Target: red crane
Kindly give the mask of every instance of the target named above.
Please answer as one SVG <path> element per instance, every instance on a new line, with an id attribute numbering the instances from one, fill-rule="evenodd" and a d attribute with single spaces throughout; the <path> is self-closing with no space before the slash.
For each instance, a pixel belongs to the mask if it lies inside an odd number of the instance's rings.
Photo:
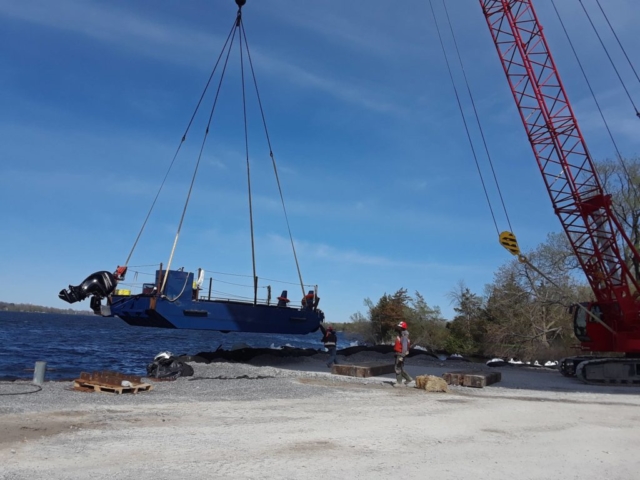
<path id="1" fill-rule="evenodd" d="M 624 256 L 640 264 L 640 256 L 612 210 L 611 197 L 603 189 L 586 144 L 567 96 L 531 0 L 479 0 L 482 8 L 554 209 L 596 297 L 596 301 L 574 305 L 574 330 L 583 350 L 589 352 L 622 352 L 626 358 L 613 358 L 586 356 L 564 359 L 560 370 L 566 375 L 578 375 L 582 380 L 592 383 L 640 383 L 640 357 L 640 333 L 640 290 L 638 281 L 633 275 Z"/>

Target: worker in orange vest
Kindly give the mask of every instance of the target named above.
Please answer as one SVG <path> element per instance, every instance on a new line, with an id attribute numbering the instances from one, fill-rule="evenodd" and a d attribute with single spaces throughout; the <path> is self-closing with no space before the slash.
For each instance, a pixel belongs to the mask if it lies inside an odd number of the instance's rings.
<path id="1" fill-rule="evenodd" d="M 402 386 L 402 380 L 404 377 L 405 385 L 409 385 L 413 380 L 409 374 L 404 371 L 404 365 L 405 357 L 409 354 L 410 344 L 409 333 L 407 329 L 407 322 L 401 321 L 396 327 L 398 334 L 396 338 L 394 346 L 395 360 L 395 370 L 397 382 L 396 386 Z"/>
<path id="2" fill-rule="evenodd" d="M 303 308 L 310 310 L 314 309 L 317 303 L 316 302 L 320 300 L 316 296 L 314 290 L 309 290 L 308 292 L 303 298 L 301 302 Z"/>
<path id="3" fill-rule="evenodd" d="M 329 354 L 329 359 L 327 363 L 327 367 L 331 368 L 332 364 L 337 364 L 336 356 L 337 348 L 337 336 L 334 328 L 330 325 L 326 328 L 320 323 L 320 328 L 323 334 L 322 342 L 327 349 Z"/>

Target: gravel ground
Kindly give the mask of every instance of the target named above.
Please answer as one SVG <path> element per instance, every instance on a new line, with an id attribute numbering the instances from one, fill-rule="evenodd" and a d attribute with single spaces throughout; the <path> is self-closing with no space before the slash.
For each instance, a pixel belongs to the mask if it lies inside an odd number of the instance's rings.
<path id="1" fill-rule="evenodd" d="M 393 375 L 364 379 L 330 375 L 325 365 L 325 355 L 292 359 L 257 357 L 249 364 L 231 363 L 193 364 L 195 375 L 172 382 L 158 382 L 150 392 L 118 395 L 72 391 L 70 382 L 46 382 L 41 391 L 32 394 L 5 395 L 35 389 L 27 382 L 0 383 L 0 426 L 0 479 L 152 478 L 156 480 L 183 478 L 346 478 L 381 479 L 401 474 L 403 478 L 474 479 L 636 479 L 640 464 L 636 452 L 640 422 L 640 388 L 588 386 L 561 376 L 559 372 L 502 366 L 502 382 L 483 389 L 452 387 L 449 394 L 430 394 L 411 388 L 391 388 Z M 453 364 L 422 356 L 409 359 L 408 370 L 411 375 L 470 369 L 496 371 L 481 364 Z M 363 353 L 338 360 L 345 363 L 392 359 L 380 354 Z"/>

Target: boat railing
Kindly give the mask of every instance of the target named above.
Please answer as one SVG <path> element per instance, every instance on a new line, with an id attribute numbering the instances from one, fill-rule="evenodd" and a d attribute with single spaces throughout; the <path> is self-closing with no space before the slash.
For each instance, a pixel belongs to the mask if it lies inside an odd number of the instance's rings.
<path id="1" fill-rule="evenodd" d="M 200 282 L 194 280 L 192 291 L 194 300 L 201 301 L 207 301 L 249 303 L 254 303 L 254 299 L 248 289 L 253 290 L 253 285 L 243 284 L 235 280 L 229 281 L 211 276 L 206 278 L 202 277 Z M 156 296 L 159 286 L 154 282 L 157 277 L 158 269 L 155 268 L 151 271 L 129 269 L 128 278 L 133 281 L 122 281 L 118 283 L 118 287 L 113 294 L 120 297 L 135 296 Z M 271 284 L 258 287 L 258 293 L 264 296 L 256 298 L 256 304 L 271 306 L 278 304 L 278 299 L 273 298 L 272 293 L 275 289 Z M 302 309 L 304 300 L 297 301 L 287 301 L 287 307 L 295 309 Z M 293 285 L 289 282 L 276 281 L 276 285 L 280 285 L 285 291 L 288 285 Z M 242 290 L 247 290 L 248 295 L 242 295 L 242 292 L 236 293 L 228 290 Z M 220 286 L 226 291 L 214 289 L 214 285 Z M 220 274 L 228 276 L 232 274 Z"/>
<path id="2" fill-rule="evenodd" d="M 155 284 L 151 283 L 135 283 L 121 282 L 112 295 L 120 297 L 147 296 L 155 296 L 157 293 L 157 288 Z M 194 300 L 201 302 L 211 302 L 248 303 L 253 303 L 253 299 L 249 297 L 238 295 L 233 295 L 226 292 L 222 295 L 215 291 L 207 292 L 204 296 L 201 289 L 197 289 L 197 296 L 194 288 Z M 273 306 L 278 303 L 266 297 L 262 298 L 258 297 L 256 302 L 258 305 Z M 291 302 L 287 304 L 287 308 L 302 309 L 302 302 Z"/>

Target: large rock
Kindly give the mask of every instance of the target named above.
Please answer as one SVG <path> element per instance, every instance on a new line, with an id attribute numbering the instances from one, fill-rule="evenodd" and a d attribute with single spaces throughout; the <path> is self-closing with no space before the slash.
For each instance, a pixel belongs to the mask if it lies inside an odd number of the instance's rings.
<path id="1" fill-rule="evenodd" d="M 416 383 L 416 388 L 422 389 L 428 392 L 448 392 L 448 386 L 445 380 L 439 377 L 431 375 L 423 375 L 421 376 L 417 376 L 415 381 Z"/>

